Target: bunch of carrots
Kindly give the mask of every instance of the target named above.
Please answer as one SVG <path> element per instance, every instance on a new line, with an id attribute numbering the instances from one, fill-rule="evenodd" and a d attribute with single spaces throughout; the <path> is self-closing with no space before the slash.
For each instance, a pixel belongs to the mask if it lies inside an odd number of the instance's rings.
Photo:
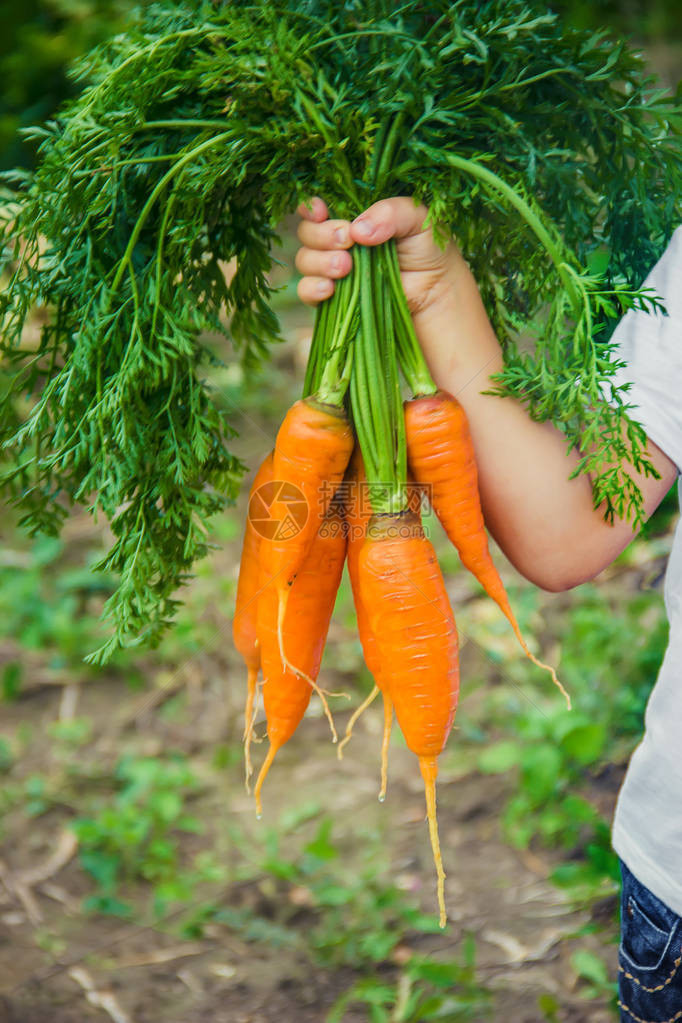
<path id="1" fill-rule="evenodd" d="M 419 347 L 402 287 L 394 243 L 353 250 L 354 269 L 318 309 L 302 398 L 290 408 L 279 430 L 273 452 L 263 461 L 252 485 L 239 577 L 232 634 L 249 672 L 244 735 L 247 784 L 252 773 L 251 750 L 260 673 L 269 747 L 255 784 L 256 813 L 260 814 L 262 785 L 278 749 L 291 738 L 315 692 L 321 700 L 336 742 L 337 735 L 325 692 L 317 683 L 322 654 L 344 564 L 348 566 L 364 657 L 376 685 L 351 718 L 339 750 L 350 737 L 356 719 L 380 692 L 384 706 L 380 800 L 386 793 L 388 745 L 394 712 L 409 749 L 417 756 L 424 782 L 430 839 L 437 871 L 440 924 L 445 927 L 444 875 L 436 819 L 437 760 L 452 728 L 459 692 L 458 643 L 456 625 L 434 548 L 424 533 L 419 515 L 422 488 L 462 561 L 504 612 L 529 659 L 549 671 L 571 706 L 552 668 L 535 659 L 525 643 L 489 551 L 478 491 L 476 462 L 465 413 L 455 397 L 436 388 Z M 293 529 L 275 529 L 294 507 L 299 511 Z M 412 396 L 404 401 L 400 373 Z"/>

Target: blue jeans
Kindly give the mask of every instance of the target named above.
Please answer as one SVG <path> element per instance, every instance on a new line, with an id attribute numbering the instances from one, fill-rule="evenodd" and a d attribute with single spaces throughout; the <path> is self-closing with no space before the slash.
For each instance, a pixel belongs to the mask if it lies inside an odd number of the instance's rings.
<path id="1" fill-rule="evenodd" d="M 682 1020 L 682 920 L 637 880 L 623 863 L 621 863 L 622 884 L 621 901 L 621 936 L 618 979 L 620 1018 L 622 1023 L 675 1023 Z"/>

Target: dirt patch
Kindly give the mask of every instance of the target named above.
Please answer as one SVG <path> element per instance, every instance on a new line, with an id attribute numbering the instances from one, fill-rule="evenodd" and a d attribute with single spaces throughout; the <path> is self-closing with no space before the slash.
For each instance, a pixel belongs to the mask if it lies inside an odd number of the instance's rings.
<path id="1" fill-rule="evenodd" d="M 72 861 L 34 893 L 41 920 L 31 923 L 19 898 L 0 895 L 0 988 L 11 1003 L 15 1023 L 83 1023 L 107 1018 L 105 1010 L 88 1000 L 88 991 L 75 971 L 84 969 L 98 997 L 110 992 L 130 1023 L 273 1023 L 295 1018 L 303 1023 L 322 1023 L 327 1010 L 357 977 L 352 969 L 314 966 L 304 949 L 275 947 L 209 926 L 200 940 L 182 941 L 168 933 L 172 923 L 148 929 L 82 913 L 80 900 L 91 886 L 76 861 Z M 537 1007 L 540 995 L 554 995 L 564 1021 L 603 1023 L 613 1018 L 605 1006 L 582 1000 L 570 959 L 575 934 L 591 922 L 588 913 L 574 910 L 547 879 L 553 858 L 514 851 L 500 837 L 499 817 L 510 788 L 499 776 L 454 776 L 444 764 L 439 786 L 439 806 L 450 922 L 444 934 L 414 935 L 408 951 L 442 958 L 458 954 L 465 933 L 476 937 L 478 978 L 495 993 L 487 1019 L 504 1019 L 509 1023 L 538 1023 L 546 1018 Z M 391 753 L 389 797 L 383 806 L 377 803 L 379 711 L 360 723 L 348 756 L 339 764 L 316 708 L 282 753 L 267 783 L 265 823 L 256 823 L 236 765 L 226 772 L 225 818 L 241 821 L 256 851 L 268 814 L 314 802 L 333 808 L 345 857 L 353 857 L 353 847 L 367 831 L 379 832 L 393 879 L 428 911 L 435 909 L 433 868 L 425 825 L 421 782 L 412 756 L 396 741 Z M 57 809 L 15 832 L 1 853 L 14 872 L 44 857 L 66 817 Z M 250 905 L 264 917 L 282 895 L 262 884 L 234 884 L 212 897 L 217 904 L 234 907 Z M 140 694 L 122 699 L 120 687 L 104 684 L 88 691 L 89 713 L 95 718 L 101 746 L 109 722 Z M 38 725 L 55 713 L 55 695 L 49 691 L 25 703 L 24 720 L 33 715 Z M 615 950 L 608 933 L 581 937 L 581 946 L 600 952 L 615 972 Z M 209 686 L 195 702 L 194 723 L 204 720 L 214 696 Z M 241 703 L 223 690 L 233 728 L 237 729 Z M 144 735 L 146 748 L 154 750 L 165 727 L 158 723 Z M 217 793 L 212 793 L 201 814 L 219 814 Z M 397 965 L 392 960 L 379 967 L 390 981 L 397 976 Z M 347 1013 L 347 1023 L 366 1018 Z M 118 741 L 130 740 L 129 729 Z"/>

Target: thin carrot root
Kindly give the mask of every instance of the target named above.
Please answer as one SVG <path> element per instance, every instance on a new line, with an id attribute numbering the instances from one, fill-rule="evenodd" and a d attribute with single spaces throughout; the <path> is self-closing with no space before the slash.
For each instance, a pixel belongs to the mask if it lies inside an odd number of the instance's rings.
<path id="1" fill-rule="evenodd" d="M 303 672 L 285 658 L 283 658 L 283 663 L 285 668 L 294 673 L 308 683 L 320 699 L 331 730 L 333 744 L 338 742 L 338 736 L 330 709 L 324 692 L 310 676 Z M 342 696 L 347 694 L 338 694 Z"/>
<path id="2" fill-rule="evenodd" d="M 245 728 L 243 740 L 245 765 L 245 786 L 247 793 L 250 793 L 250 779 L 253 773 L 253 766 L 251 758 L 251 745 L 253 741 L 260 741 L 254 734 L 254 730 L 258 707 L 257 672 L 249 670 L 247 700 L 245 710 Z"/>
<path id="3" fill-rule="evenodd" d="M 337 751 L 338 760 L 343 760 L 343 748 L 351 739 L 353 729 L 357 721 L 364 711 L 368 708 L 379 693 L 379 688 L 375 685 L 370 693 L 358 708 L 353 712 L 347 725 L 345 734 L 343 739 L 339 745 Z"/>
<path id="4" fill-rule="evenodd" d="M 249 666 L 247 677 L 247 696 L 244 717 L 244 729 L 243 740 L 245 743 L 252 728 L 253 709 L 257 685 L 258 670 Z"/>
<path id="5" fill-rule="evenodd" d="M 351 694 L 344 691 L 331 691 L 318 686 L 318 692 L 323 694 L 328 697 L 351 699 Z M 294 669 L 299 677 L 308 678 L 303 672 L 297 669 Z"/>
<path id="6" fill-rule="evenodd" d="M 256 806 L 256 818 L 261 820 L 262 814 L 261 792 L 263 784 L 278 750 L 279 746 L 271 742 L 265 759 L 261 767 L 254 790 L 254 795 Z"/>
<path id="7" fill-rule="evenodd" d="M 550 673 L 552 680 L 555 685 L 563 695 L 567 705 L 567 709 L 570 710 L 572 705 L 570 696 L 558 678 L 553 667 L 541 661 L 532 654 L 525 641 L 521 633 L 520 629 L 513 616 L 507 615 L 516 636 L 522 648 L 527 656 L 534 664 Z"/>
<path id="8" fill-rule="evenodd" d="M 309 683 L 313 690 L 321 700 L 324 711 L 330 726 L 333 744 L 338 741 L 338 736 L 324 690 L 319 687 L 314 679 L 291 663 L 285 655 L 283 641 L 283 624 L 290 590 L 283 593 L 280 591 L 278 611 L 277 631 L 280 655 L 284 668 L 292 672 Z"/>
<path id="9" fill-rule="evenodd" d="M 388 755 L 393 716 L 393 704 L 388 695 L 384 692 L 383 696 L 384 704 L 384 726 L 381 751 L 381 785 L 378 798 L 380 802 L 384 802 L 386 797 L 388 774 Z"/>
<path id="10" fill-rule="evenodd" d="M 419 763 L 425 787 L 429 832 L 433 855 L 437 873 L 437 894 L 439 910 L 439 927 L 445 928 L 447 921 L 444 894 L 444 882 L 446 877 L 443 866 L 437 824 L 436 801 L 436 791 L 435 784 L 438 770 L 435 757 L 419 756 Z"/>

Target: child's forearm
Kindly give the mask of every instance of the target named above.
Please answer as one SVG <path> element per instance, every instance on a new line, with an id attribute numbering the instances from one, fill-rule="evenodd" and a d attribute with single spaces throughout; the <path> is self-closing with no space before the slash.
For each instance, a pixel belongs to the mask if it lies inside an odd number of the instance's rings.
<path id="1" fill-rule="evenodd" d="M 490 376 L 502 369 L 502 351 L 487 316 L 474 279 L 458 253 L 454 252 L 452 271 L 438 298 L 414 316 L 415 327 L 436 384 L 456 396 L 467 412 L 478 464 L 480 492 L 487 526 L 509 559 L 526 577 L 547 590 L 567 589 L 594 576 L 617 556 L 634 535 L 630 524 L 617 519 L 612 527 L 605 522 L 601 512 L 593 510 L 590 480 L 584 474 L 573 480 L 568 479 L 579 460 L 577 451 L 568 451 L 561 432 L 550 424 L 532 421 L 521 404 L 512 399 L 481 394 L 492 386 Z M 676 471 L 672 462 L 651 442 L 648 455 L 662 477 L 658 481 L 631 473 L 642 490 L 647 515 L 653 511 L 674 480 Z"/>

